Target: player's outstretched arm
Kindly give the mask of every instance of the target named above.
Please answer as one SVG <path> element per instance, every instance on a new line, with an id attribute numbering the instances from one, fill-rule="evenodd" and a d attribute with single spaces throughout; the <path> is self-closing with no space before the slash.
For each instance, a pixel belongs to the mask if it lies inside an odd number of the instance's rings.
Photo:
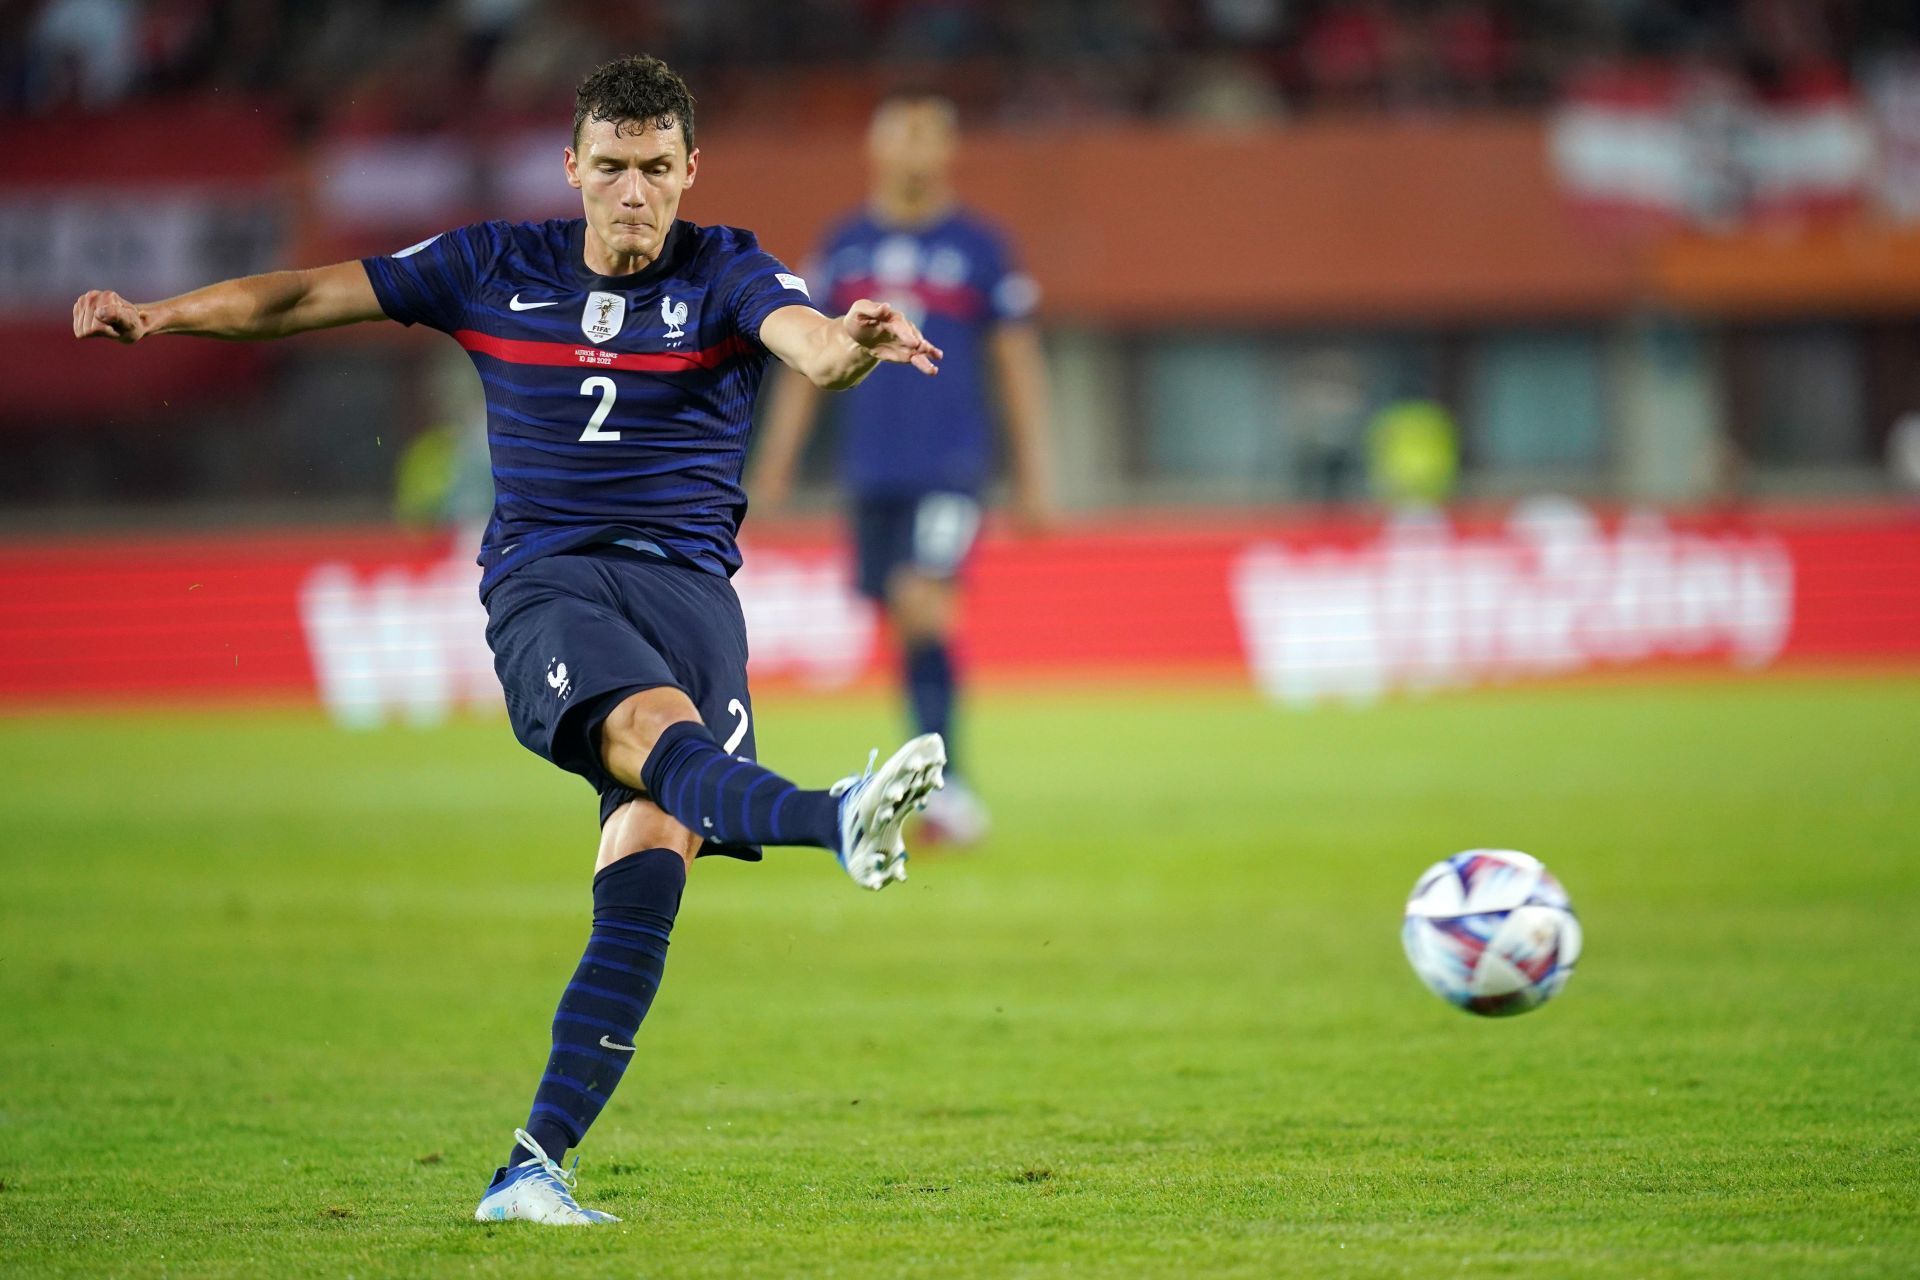
<path id="1" fill-rule="evenodd" d="M 385 318 L 364 267 L 356 260 L 312 269 L 275 272 L 224 281 L 156 303 L 131 303 L 113 291 L 95 290 L 82 295 L 73 306 L 73 328 L 77 338 L 103 337 L 129 344 L 157 334 L 186 334 L 233 340 L 260 340 L 278 338 L 311 330 Z"/>
<path id="2" fill-rule="evenodd" d="M 843 317 L 828 317 L 810 307 L 796 305 L 781 307 L 761 322 L 760 341 L 790 367 L 824 390 L 844 390 L 860 383 L 880 362 L 908 364 L 931 376 L 944 354 L 921 335 L 916 327 L 889 304 L 863 299 L 855 302 Z"/>

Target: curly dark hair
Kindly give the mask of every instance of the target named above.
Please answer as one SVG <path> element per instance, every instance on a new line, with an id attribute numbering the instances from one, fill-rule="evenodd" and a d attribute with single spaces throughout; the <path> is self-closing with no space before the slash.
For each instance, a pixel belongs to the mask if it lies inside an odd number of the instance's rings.
<path id="1" fill-rule="evenodd" d="M 589 119 L 616 121 L 616 130 L 630 122 L 646 129 L 680 127 L 689 155 L 694 147 L 694 98 L 682 79 L 657 57 L 633 54 L 595 68 L 577 87 L 572 139 L 577 148 L 582 127 Z"/>

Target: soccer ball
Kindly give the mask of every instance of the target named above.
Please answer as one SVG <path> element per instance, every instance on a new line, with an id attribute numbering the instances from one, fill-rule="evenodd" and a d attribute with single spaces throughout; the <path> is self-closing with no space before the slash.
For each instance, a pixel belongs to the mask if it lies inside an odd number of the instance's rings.
<path id="1" fill-rule="evenodd" d="M 1537 858 L 1512 850 L 1477 849 L 1462 852 L 1433 865 L 1418 880 L 1407 902 L 1402 931 L 1403 946 L 1414 971 L 1436 995 L 1468 1012 L 1488 1016 L 1508 1016 L 1532 1010 L 1558 994 L 1570 977 L 1581 952 L 1582 930 L 1564 889 Z"/>

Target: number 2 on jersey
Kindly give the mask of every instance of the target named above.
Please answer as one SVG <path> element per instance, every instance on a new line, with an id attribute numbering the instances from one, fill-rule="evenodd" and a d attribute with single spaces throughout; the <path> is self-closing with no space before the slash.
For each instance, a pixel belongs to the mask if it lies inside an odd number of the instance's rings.
<path id="1" fill-rule="evenodd" d="M 593 412 L 585 429 L 579 439 L 583 441 L 618 441 L 621 437 L 619 432 L 601 430 L 609 416 L 617 398 L 617 386 L 609 376 L 592 376 L 585 379 L 581 385 L 579 393 L 584 396 L 598 394 L 601 398 Z"/>
<path id="2" fill-rule="evenodd" d="M 725 743 L 723 749 L 729 755 L 733 754 L 745 739 L 750 725 L 750 714 L 744 703 L 738 698 L 729 700 L 728 713 L 738 717 L 738 722 Z"/>

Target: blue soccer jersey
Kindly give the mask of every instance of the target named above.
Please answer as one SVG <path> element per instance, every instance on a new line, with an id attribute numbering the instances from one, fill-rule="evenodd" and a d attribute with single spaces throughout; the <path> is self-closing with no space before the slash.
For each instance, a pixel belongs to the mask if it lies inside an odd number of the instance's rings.
<path id="1" fill-rule="evenodd" d="M 882 367 L 842 399 L 841 462 L 845 485 L 859 498 L 906 498 L 940 491 L 978 494 L 990 476 L 994 453 L 994 408 L 985 366 L 989 334 L 997 324 L 1029 318 L 1038 299 L 1034 283 L 1014 267 L 1004 239 L 988 222 L 966 211 L 954 211 L 923 227 L 889 227 L 865 213 L 846 222 L 829 237 L 812 268 L 816 293 L 828 310 L 840 314 L 861 296 L 897 305 L 945 355 L 938 378 L 919 377 L 906 367 Z"/>
<path id="2" fill-rule="evenodd" d="M 712 574 L 731 575 L 741 562 L 735 538 L 747 503 L 740 481 L 755 397 L 771 356 L 758 338 L 762 321 L 781 306 L 810 304 L 805 284 L 741 229 L 675 222 L 660 257 L 641 273 L 600 277 L 584 263 L 584 219 L 530 223 L 487 222 L 452 230 L 394 255 L 363 260 L 383 312 L 403 324 L 421 323 L 452 335 L 468 351 L 484 384 L 496 499 L 480 552 L 483 596 L 513 568 L 582 545 L 627 540 Z"/>

